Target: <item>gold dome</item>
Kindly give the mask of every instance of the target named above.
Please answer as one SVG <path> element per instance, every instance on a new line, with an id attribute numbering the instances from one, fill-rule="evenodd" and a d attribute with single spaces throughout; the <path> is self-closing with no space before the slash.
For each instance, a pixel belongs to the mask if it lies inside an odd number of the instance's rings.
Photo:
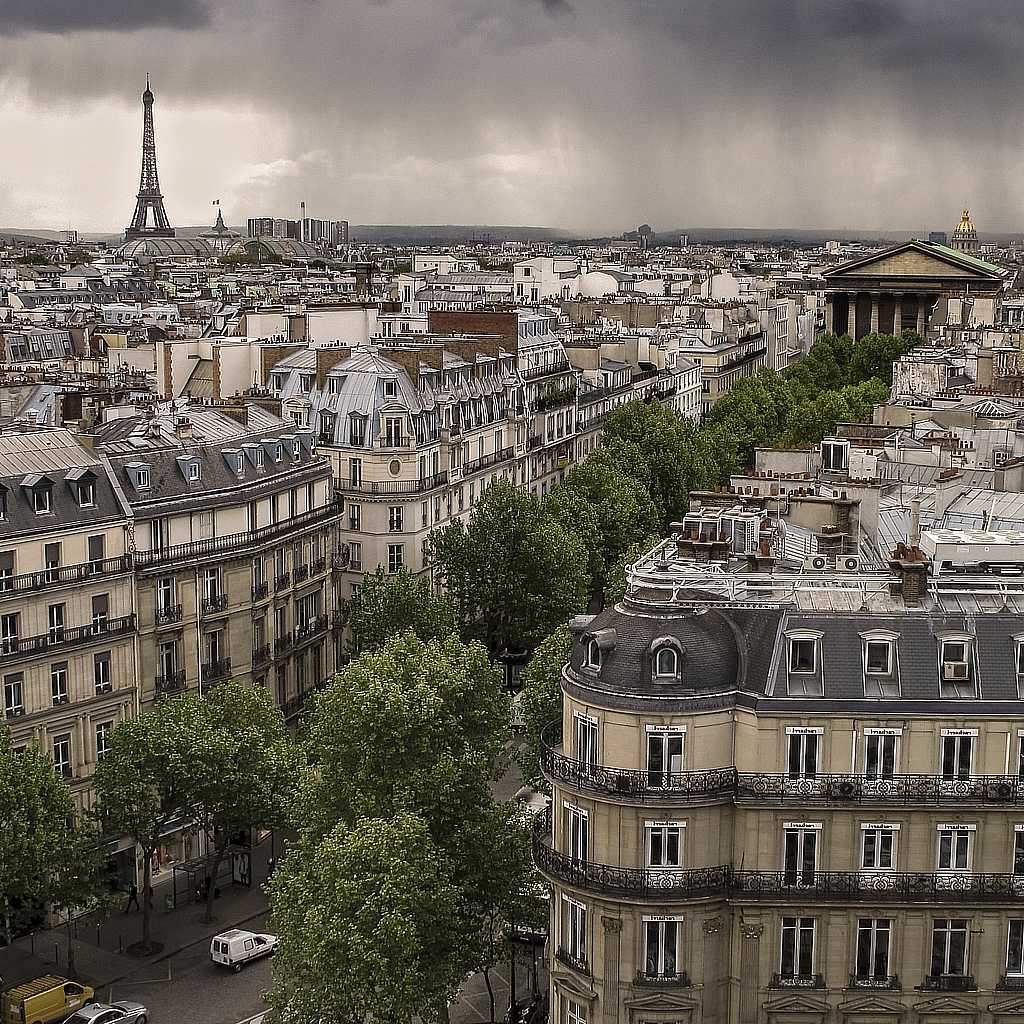
<path id="1" fill-rule="evenodd" d="M 956 228 L 953 234 L 972 234 L 976 232 L 975 227 L 970 218 L 970 213 L 968 208 L 964 208 L 962 212 L 962 217 L 960 222 Z"/>

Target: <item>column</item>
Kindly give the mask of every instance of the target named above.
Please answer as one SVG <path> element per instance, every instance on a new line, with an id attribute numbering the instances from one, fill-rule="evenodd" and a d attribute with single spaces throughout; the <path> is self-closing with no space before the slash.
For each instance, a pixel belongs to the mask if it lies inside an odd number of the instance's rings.
<path id="1" fill-rule="evenodd" d="M 871 300 L 870 331 L 877 333 L 879 325 L 879 309 L 880 295 L 877 293 L 872 293 Z"/>
<path id="2" fill-rule="evenodd" d="M 603 1012 L 603 1024 L 618 1024 L 619 1018 L 620 988 L 620 942 L 623 923 L 620 918 L 602 916 L 604 957 Z"/>
<path id="3" fill-rule="evenodd" d="M 703 943 L 701 971 L 701 979 L 703 983 L 703 1024 L 724 1024 L 721 1006 L 723 986 L 728 978 L 728 964 L 723 955 L 722 943 L 723 933 L 723 922 L 721 916 L 714 916 L 705 920 L 702 925 Z"/>
<path id="4" fill-rule="evenodd" d="M 902 329 L 902 311 L 903 293 L 897 292 L 895 295 L 895 303 L 893 332 L 895 336 L 899 336 Z"/>
<path id="5" fill-rule="evenodd" d="M 919 294 L 917 297 L 917 311 L 916 330 L 924 338 L 925 332 L 925 309 L 926 297 Z"/>
<path id="6" fill-rule="evenodd" d="M 757 1024 L 758 1016 L 758 999 L 760 958 L 760 940 L 763 933 L 763 925 L 756 923 L 745 923 L 740 925 L 741 939 L 740 945 L 739 1008 L 738 1016 L 740 1024 Z"/>
<path id="7" fill-rule="evenodd" d="M 854 340 L 856 340 L 857 320 L 857 292 L 847 293 L 848 305 L 847 328 L 846 333 Z"/>
<path id="8" fill-rule="evenodd" d="M 826 333 L 833 333 L 834 327 L 834 310 L 835 292 L 826 296 L 825 321 L 825 329 Z"/>

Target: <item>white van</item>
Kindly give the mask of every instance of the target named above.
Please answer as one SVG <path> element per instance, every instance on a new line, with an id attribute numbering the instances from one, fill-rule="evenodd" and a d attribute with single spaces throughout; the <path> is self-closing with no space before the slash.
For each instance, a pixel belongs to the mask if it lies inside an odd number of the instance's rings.
<path id="1" fill-rule="evenodd" d="M 278 937 L 271 934 L 255 933 L 238 929 L 232 929 L 214 937 L 211 942 L 210 953 L 213 962 L 230 968 L 237 973 L 248 962 L 274 953 L 278 944 Z"/>

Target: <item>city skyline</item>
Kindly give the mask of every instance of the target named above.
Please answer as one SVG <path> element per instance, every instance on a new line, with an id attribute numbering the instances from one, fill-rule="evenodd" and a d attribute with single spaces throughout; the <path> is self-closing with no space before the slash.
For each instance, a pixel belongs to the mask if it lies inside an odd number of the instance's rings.
<path id="1" fill-rule="evenodd" d="M 16 141 L 16 171 L 0 178 L 0 225 L 116 232 L 127 222 L 138 176 L 138 99 L 149 71 L 158 100 L 157 133 L 163 190 L 172 224 L 205 223 L 217 197 L 232 224 L 266 209 L 293 217 L 299 204 L 361 223 L 532 224 L 587 234 L 615 233 L 646 220 L 662 231 L 679 226 L 883 229 L 898 221 L 949 230 L 959 208 L 968 204 L 982 233 L 1024 227 L 1024 193 L 1017 187 L 1019 116 L 1011 101 L 1020 72 L 1014 59 L 1024 27 L 1019 10 L 1002 0 L 973 4 L 970 24 L 961 23 L 962 5 L 909 0 L 822 5 L 804 2 L 646 3 L 633 11 L 609 0 L 524 0 L 496 8 L 479 0 L 427 0 L 412 7 L 389 0 L 359 0 L 340 11 L 311 2 L 299 19 L 277 0 L 265 0 L 244 20 L 234 0 L 178 0 L 130 7 L 104 0 L 85 9 L 55 1 L 9 4 L 0 52 L 0 130 Z"/>

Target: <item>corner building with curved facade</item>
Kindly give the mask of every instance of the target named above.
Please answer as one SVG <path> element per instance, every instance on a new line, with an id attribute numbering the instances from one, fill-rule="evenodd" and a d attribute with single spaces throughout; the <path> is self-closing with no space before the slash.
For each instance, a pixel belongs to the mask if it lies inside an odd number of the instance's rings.
<path id="1" fill-rule="evenodd" d="M 563 672 L 563 718 L 546 735 L 542 767 L 552 789 L 551 807 L 536 820 L 534 859 L 551 885 L 550 969 L 551 1020 L 563 1024 L 627 1024 L 673 1022 L 748 1024 L 988 1024 L 1024 1020 L 1024 683 L 1024 585 L 990 573 L 976 552 L 996 535 L 960 538 L 956 545 L 926 531 L 920 545 L 882 570 L 808 572 L 758 564 L 755 571 L 695 563 L 674 537 L 633 566 L 626 599 L 595 616 L 574 619 L 571 657 Z"/>

